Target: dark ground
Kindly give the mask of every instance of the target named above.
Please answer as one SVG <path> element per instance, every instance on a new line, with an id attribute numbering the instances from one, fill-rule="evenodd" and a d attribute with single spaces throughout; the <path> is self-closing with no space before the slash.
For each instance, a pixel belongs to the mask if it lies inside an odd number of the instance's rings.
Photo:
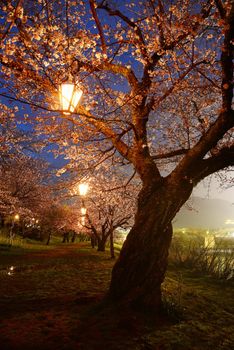
<path id="1" fill-rule="evenodd" d="M 86 244 L 77 244 L 53 247 L 41 251 L 25 250 L 14 250 L 10 252 L 0 252 L 0 350 L 27 350 L 32 349 L 57 350 L 103 350 L 172 350 L 176 349 L 191 350 L 209 349 L 226 350 L 234 348 L 233 327 L 234 323 L 232 286 L 205 278 L 191 275 L 189 271 L 179 271 L 171 268 L 164 286 L 166 310 L 170 317 L 163 315 L 159 316 L 142 312 L 130 311 L 126 305 L 111 305 L 106 302 L 104 297 L 108 287 L 113 261 L 109 259 L 109 253 L 98 253 Z M 13 271 L 10 270 L 10 265 L 14 267 Z"/>

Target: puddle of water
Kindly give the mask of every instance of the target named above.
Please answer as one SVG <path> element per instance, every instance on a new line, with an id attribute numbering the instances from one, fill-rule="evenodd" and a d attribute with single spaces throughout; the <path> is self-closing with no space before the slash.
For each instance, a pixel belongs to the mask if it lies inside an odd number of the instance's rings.
<path id="1" fill-rule="evenodd" d="M 0 274 L 2 274 L 10 276 L 14 275 L 17 273 L 26 272 L 30 272 L 28 273 L 35 271 L 44 269 L 48 269 L 50 266 L 50 268 L 55 265 L 30 265 L 26 266 L 10 266 L 2 268 L 0 268 Z"/>
<path id="2" fill-rule="evenodd" d="M 14 273 L 15 267 L 14 266 L 10 266 L 8 269 L 7 274 L 9 275 L 13 275 Z"/>
<path id="3" fill-rule="evenodd" d="M 2 268 L 0 269 L 0 273 L 5 275 L 6 274 L 10 276 L 14 274 L 15 272 L 16 267 L 14 266 L 7 266 L 9 267 Z"/>

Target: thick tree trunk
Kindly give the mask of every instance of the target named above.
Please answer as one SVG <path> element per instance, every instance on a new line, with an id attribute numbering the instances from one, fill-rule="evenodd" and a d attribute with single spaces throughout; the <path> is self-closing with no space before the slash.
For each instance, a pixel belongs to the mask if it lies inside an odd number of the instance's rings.
<path id="1" fill-rule="evenodd" d="M 104 238 L 100 238 L 102 239 L 98 239 L 98 249 L 96 250 L 104 252 L 106 247 L 106 240 L 108 239 Z"/>
<path id="2" fill-rule="evenodd" d="M 91 247 L 94 248 L 95 248 L 95 247 L 97 244 L 97 240 L 95 236 L 96 235 L 91 234 L 90 238 L 91 242 Z"/>
<path id="3" fill-rule="evenodd" d="M 159 187 L 154 188 L 149 186 L 142 189 L 139 195 L 138 204 L 138 208 L 135 219 L 135 223 L 127 237 L 122 249 L 119 257 L 113 269 L 111 282 L 109 292 L 109 297 L 115 300 L 121 300 L 129 302 L 135 306 L 159 310 L 161 307 L 161 285 L 164 280 L 167 267 L 168 253 L 172 236 L 172 227 L 171 222 L 177 212 L 183 204 L 189 197 L 192 189 L 191 185 L 184 188 L 180 186 L 180 191 L 168 185 L 163 184 Z"/>
<path id="4" fill-rule="evenodd" d="M 113 229 L 110 234 L 110 253 L 111 259 L 115 259 L 114 244 L 114 234 Z"/>
<path id="5" fill-rule="evenodd" d="M 69 243 L 69 232 L 64 232 L 63 235 L 62 243 Z"/>
<path id="6" fill-rule="evenodd" d="M 76 238 L 76 233 L 74 232 L 72 236 L 71 242 L 74 243 Z"/>
<path id="7" fill-rule="evenodd" d="M 49 245 L 51 237 L 51 232 L 49 232 L 48 235 L 46 245 Z"/>

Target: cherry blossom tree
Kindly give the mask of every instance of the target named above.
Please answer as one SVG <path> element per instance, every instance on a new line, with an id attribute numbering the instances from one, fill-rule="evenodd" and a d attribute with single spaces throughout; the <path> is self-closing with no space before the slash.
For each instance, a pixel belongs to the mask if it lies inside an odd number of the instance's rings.
<path id="1" fill-rule="evenodd" d="M 45 185 L 44 181 L 46 174 L 44 165 L 42 165 L 40 161 L 34 160 L 24 155 L 11 154 L 12 158 L 5 157 L 0 163 L 0 211 L 3 216 L 11 216 L 17 214 L 26 219 L 31 219 L 36 216 L 39 217 L 42 210 L 50 199 L 51 192 L 48 185 Z"/>
<path id="2" fill-rule="evenodd" d="M 61 0 L 54 2 L 40 0 L 33 2 L 11 0 L 1 2 L 1 43 L 0 59 L 2 84 L 1 96 L 32 106 L 31 122 L 34 116 L 38 132 L 49 135 L 50 141 L 59 144 L 58 152 L 65 151 L 69 160 L 66 170 L 84 173 L 99 166 L 108 159 L 116 166 L 126 165 L 137 173 L 142 182 L 134 224 L 125 242 L 118 260 L 113 269 L 109 296 L 115 299 L 126 300 L 142 305 L 158 309 L 161 304 L 161 287 L 167 266 L 167 257 L 172 235 L 172 220 L 180 208 L 190 196 L 194 186 L 207 176 L 233 165 L 234 159 L 233 128 L 234 124 L 233 99 L 233 55 L 234 5 L 232 0 L 174 0 L 151 0 L 114 2 L 110 0 L 68 1 Z M 79 106 L 73 114 L 62 113 L 56 99 L 59 84 L 66 79 L 71 79 L 83 89 L 83 97 Z"/>
<path id="3" fill-rule="evenodd" d="M 58 199 L 53 198 L 44 209 L 42 213 L 43 214 L 40 218 L 40 228 L 42 237 L 46 240 L 46 244 L 49 245 L 52 235 L 61 236 L 63 242 L 69 241 L 69 233 L 77 231 L 79 227 L 78 216 L 78 212 L 76 208 L 72 207 L 72 205 L 67 205 L 62 202 L 62 198 L 56 198 Z"/>
<path id="4" fill-rule="evenodd" d="M 13 228 L 18 230 L 24 237 L 31 234 L 31 237 L 43 237 L 42 225 L 44 229 L 44 223 L 48 218 L 51 208 L 58 205 L 55 200 L 56 184 L 58 181 L 53 180 L 53 170 L 41 157 L 38 151 L 41 147 L 37 145 L 41 142 L 37 137 L 36 133 L 29 128 L 23 129 L 25 122 L 23 115 L 15 116 L 19 111 L 18 107 L 7 106 L 2 103 L 0 115 L 0 212 L 1 224 L 6 224 L 11 235 L 15 234 Z M 62 200 L 57 191 L 56 196 L 58 201 Z M 51 229 L 56 230 L 56 224 L 53 228 L 50 221 Z"/>
<path id="5" fill-rule="evenodd" d="M 95 177 L 88 180 L 89 189 L 85 199 L 79 200 L 80 214 L 80 224 L 87 229 L 93 241 L 97 241 L 97 247 L 98 251 L 105 251 L 107 240 L 110 239 L 110 247 L 111 257 L 114 258 L 114 245 L 113 247 L 114 231 L 118 228 L 126 228 L 132 225 L 136 207 L 135 203 L 136 193 L 136 185 L 131 184 L 127 184 L 126 174 L 112 174 L 109 172 L 104 172 L 101 168 L 99 171 L 95 173 Z M 71 192 L 77 193 L 76 185 Z"/>

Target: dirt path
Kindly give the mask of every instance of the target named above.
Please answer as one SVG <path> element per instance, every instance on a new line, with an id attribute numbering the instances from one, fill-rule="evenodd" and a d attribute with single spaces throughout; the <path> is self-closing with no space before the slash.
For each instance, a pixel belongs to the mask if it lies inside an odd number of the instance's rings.
<path id="1" fill-rule="evenodd" d="M 92 309 L 96 307 L 105 294 L 109 282 L 111 267 L 113 263 L 109 258 L 108 254 L 101 255 L 87 246 L 79 245 L 66 245 L 38 252 L 24 252 L 20 254 L 0 257 L 1 266 L 0 281 L 0 350 L 15 349 L 89 349 L 83 342 L 91 341 L 90 331 L 87 323 L 88 319 L 95 323 L 93 317 L 87 317 L 87 313 L 92 313 Z M 12 271 L 8 269 L 14 267 Z"/>
<path id="2" fill-rule="evenodd" d="M 136 349 L 136 340 L 144 327 L 144 320 L 128 313 L 126 309 L 113 305 L 108 305 L 103 301 L 108 288 L 113 262 L 109 257 L 109 253 L 98 253 L 86 244 L 60 246 L 41 251 L 20 253 L 0 256 L 0 350 L 7 350 L 65 350 L 100 350 Z M 9 270 L 12 265 L 14 270 Z"/>

